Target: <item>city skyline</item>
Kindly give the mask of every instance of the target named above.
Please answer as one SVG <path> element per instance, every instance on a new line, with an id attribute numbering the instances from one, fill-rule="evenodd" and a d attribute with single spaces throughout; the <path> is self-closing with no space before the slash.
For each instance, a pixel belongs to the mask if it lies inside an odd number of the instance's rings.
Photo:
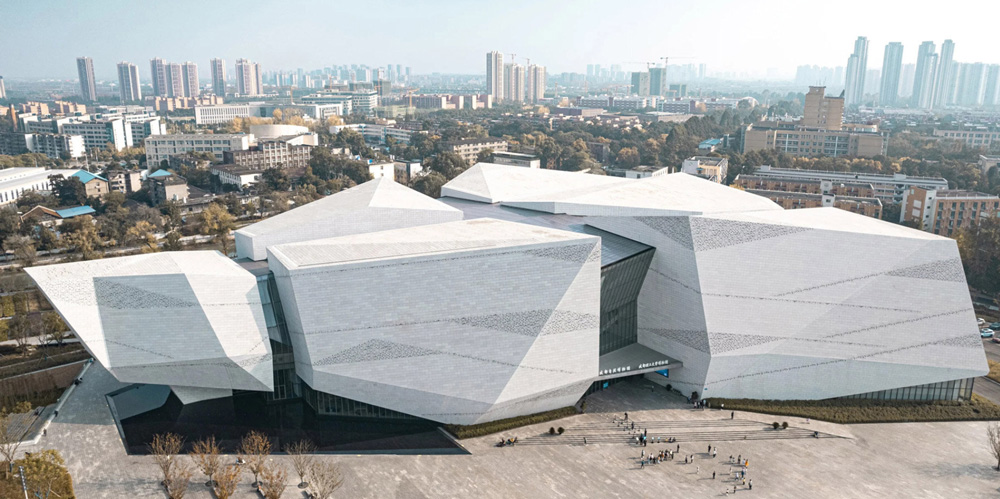
<path id="1" fill-rule="evenodd" d="M 233 9 L 223 4 L 206 5 L 183 1 L 169 6 L 170 11 L 190 5 L 206 16 L 217 10 L 232 21 L 209 30 L 193 30 L 180 37 L 148 37 L 163 30 L 160 20 L 166 18 L 168 7 L 155 5 L 140 13 L 107 5 L 121 15 L 120 27 L 103 39 L 88 38 L 79 26 L 87 25 L 86 19 L 97 19 L 102 13 L 67 2 L 50 2 L 43 5 L 20 4 L 0 6 L 0 14 L 9 19 L 44 19 L 54 36 L 38 40 L 25 30 L 32 23 L 15 23 L 6 27 L 0 41 L 14 49 L 0 65 L 0 71 L 8 78 L 73 78 L 73 67 L 67 63 L 83 53 L 93 58 L 97 80 L 114 80 L 117 61 L 141 61 L 159 57 L 165 60 L 192 61 L 206 69 L 212 57 L 232 61 L 246 57 L 274 70 L 323 67 L 337 64 L 401 64 L 415 68 L 415 73 L 482 74 L 482 53 L 490 50 L 518 54 L 517 63 L 525 63 L 526 58 L 544 62 L 550 74 L 566 72 L 583 73 L 587 64 L 623 64 L 626 72 L 643 68 L 632 61 L 659 62 L 662 56 L 678 57 L 677 63 L 706 64 L 710 73 L 727 72 L 745 76 L 790 78 L 798 65 L 844 66 L 844 50 L 859 36 L 868 36 L 872 49 L 896 41 L 912 49 L 904 51 L 903 64 L 916 63 L 917 45 L 952 38 L 960 47 L 955 60 L 990 63 L 999 61 L 993 53 L 985 23 L 990 16 L 959 20 L 962 0 L 946 12 L 912 13 L 927 19 L 909 18 L 907 23 L 884 23 L 894 13 L 893 6 L 847 1 L 837 10 L 823 9 L 823 24 L 793 22 L 778 34 L 762 30 L 755 20 L 765 21 L 776 10 L 789 7 L 788 2 L 768 1 L 748 13 L 733 1 L 719 0 L 691 6 L 675 2 L 641 2 L 625 13 L 574 5 L 574 20 L 539 30 L 532 23 L 514 22 L 538 14 L 531 3 L 515 1 L 489 23 L 464 21 L 462 8 L 443 25 L 430 18 L 426 6 L 380 1 L 378 7 L 314 5 L 308 17 L 300 15 L 305 8 L 274 12 L 254 8 Z M 336 38 L 369 37 L 371 22 L 418 21 L 428 28 L 379 33 L 385 44 L 324 44 L 304 51 L 294 37 L 258 39 L 246 36 L 243 26 L 269 24 L 293 33 L 324 32 L 329 15 L 356 18 L 337 31 Z M 586 26 L 627 28 L 634 35 L 622 43 L 597 36 Z M 706 14 L 715 22 L 734 19 L 722 34 L 708 38 L 701 35 Z M 776 39 L 802 38 L 776 52 L 770 48 Z M 952 17 L 964 27 L 960 33 L 940 28 Z M 852 4 L 865 10 L 865 17 L 852 16 Z M 651 29 L 666 18 L 671 30 Z M 873 57 L 867 68 L 878 69 L 882 57 Z M 437 56 L 442 45 L 448 45 L 448 58 Z M 69 15 L 51 16 L 51 11 L 61 8 Z M 63 19 L 78 19 L 83 22 L 63 25 Z M 453 1 L 435 2 L 446 9 Z M 804 20 L 809 15 L 796 6 Z"/>

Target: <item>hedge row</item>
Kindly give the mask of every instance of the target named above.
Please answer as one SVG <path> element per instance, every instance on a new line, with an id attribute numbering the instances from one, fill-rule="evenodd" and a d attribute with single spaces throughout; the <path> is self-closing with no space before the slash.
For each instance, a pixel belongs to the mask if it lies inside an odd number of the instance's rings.
<path id="1" fill-rule="evenodd" d="M 788 401 L 778 401 L 743 399 L 725 399 L 717 398 L 709 399 L 712 408 L 724 404 L 726 410 L 737 410 L 776 415 L 795 416 L 843 424 L 864 423 L 917 422 L 975 420 L 993 420 L 1000 419 L 1000 407 L 974 393 L 970 401 L 942 401 L 928 402 L 855 399 Z"/>
<path id="2" fill-rule="evenodd" d="M 444 428 L 459 439 L 464 439 L 482 436 L 524 426 L 555 420 L 574 415 L 578 413 L 576 407 L 570 406 L 562 408 L 534 414 L 510 418 L 474 425 L 445 425 Z"/>
<path id="3" fill-rule="evenodd" d="M 993 380 L 1000 382 L 1000 362 L 992 361 L 993 360 L 988 360 L 990 370 L 987 377 Z"/>

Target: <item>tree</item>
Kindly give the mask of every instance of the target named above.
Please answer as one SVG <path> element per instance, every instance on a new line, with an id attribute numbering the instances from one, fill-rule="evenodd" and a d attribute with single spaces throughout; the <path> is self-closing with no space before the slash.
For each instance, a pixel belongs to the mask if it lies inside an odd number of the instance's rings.
<path id="1" fill-rule="evenodd" d="M 336 463 L 329 461 L 317 461 L 313 465 L 309 473 L 311 480 L 311 484 L 310 488 L 316 499 L 327 499 L 331 498 L 333 494 L 343 483 L 343 478 L 339 467 Z"/>
<path id="2" fill-rule="evenodd" d="M 267 191 L 286 191 L 290 189 L 291 183 L 285 171 L 280 168 L 266 168 L 263 172 L 259 181 L 258 184 Z"/>
<path id="3" fill-rule="evenodd" d="M 261 488 L 265 499 L 280 499 L 284 491 L 287 487 L 287 473 L 282 465 L 268 461 L 261 470 L 261 476 L 263 483 Z"/>
<path id="4" fill-rule="evenodd" d="M 626 147 L 619 150 L 616 159 L 618 165 L 624 168 L 633 168 L 640 165 L 640 155 L 638 150 L 633 147 Z"/>
<path id="5" fill-rule="evenodd" d="M 20 446 L 23 433 L 23 426 L 15 423 L 12 414 L 7 412 L 6 406 L 0 409 L 0 455 L 4 460 L 4 467 L 5 477 L 9 477 L 14 459 Z"/>
<path id="6" fill-rule="evenodd" d="M 492 148 L 487 148 L 480 150 L 477 154 L 476 163 L 491 162 L 494 151 Z"/>
<path id="7" fill-rule="evenodd" d="M 423 175 L 414 180 L 412 186 L 415 190 L 433 198 L 438 198 L 440 195 L 441 187 L 447 183 L 448 179 L 443 175 L 436 171 L 432 171 L 424 175 Z"/>
<path id="8" fill-rule="evenodd" d="M 235 228 L 235 219 L 223 206 L 217 203 L 213 203 L 200 213 L 201 223 L 201 229 L 203 233 L 214 236 L 216 240 L 222 247 L 222 252 L 228 256 L 230 245 L 229 233 Z"/>
<path id="9" fill-rule="evenodd" d="M 183 249 L 183 245 L 180 240 L 182 235 L 175 231 L 171 231 L 167 233 L 163 247 L 163 251 L 179 251 Z"/>
<path id="10" fill-rule="evenodd" d="M 25 483 L 32 498 L 45 499 L 64 497 L 72 497 L 72 485 L 68 473 L 65 468 L 65 461 L 57 450 L 50 449 L 39 452 L 33 452 L 30 456 L 20 461 L 20 465 L 24 467 Z"/>
<path id="11" fill-rule="evenodd" d="M 99 250 L 102 243 L 93 219 L 89 214 L 66 220 L 62 225 L 64 240 L 67 246 L 74 249 L 80 256 L 84 260 L 88 260 L 100 258 L 102 254 Z"/>
<path id="12" fill-rule="evenodd" d="M 3 247 L 4 251 L 13 253 L 14 257 L 22 263 L 22 266 L 31 266 L 36 260 L 36 254 L 34 241 L 31 237 L 18 235 L 12 235 L 3 240 Z"/>
<path id="13" fill-rule="evenodd" d="M 997 460 L 997 465 L 996 469 L 1000 472 L 1000 423 L 992 422 L 987 427 L 988 444 L 990 452 Z"/>
<path id="14" fill-rule="evenodd" d="M 183 441 L 181 437 L 172 433 L 154 434 L 152 440 L 147 446 L 148 451 L 153 457 L 154 461 L 161 470 L 163 477 L 163 481 L 164 485 L 169 485 L 169 481 L 173 476 L 173 468 L 177 460 L 173 457 L 179 454 L 183 445 Z"/>
<path id="15" fill-rule="evenodd" d="M 190 454 L 201 472 L 208 478 L 207 486 L 211 488 L 214 484 L 213 478 L 222 465 L 221 452 L 213 435 L 206 439 L 200 440 L 194 443 Z"/>
<path id="16" fill-rule="evenodd" d="M 227 465 L 217 472 L 214 489 L 217 499 L 229 499 L 235 493 L 239 482 L 240 472 L 240 467 L 233 465 Z"/>
<path id="17" fill-rule="evenodd" d="M 177 456 L 176 462 L 170 470 L 171 476 L 164 481 L 169 499 L 183 499 L 189 485 L 193 472 L 188 462 L 180 459 L 180 456 Z"/>
<path id="18" fill-rule="evenodd" d="M 28 351 L 27 346 L 29 338 L 33 335 L 32 325 L 26 314 L 22 313 L 17 313 L 9 321 L 9 335 L 15 342 L 18 348 L 22 354 L 27 355 Z"/>
<path id="19" fill-rule="evenodd" d="M 453 152 L 442 152 L 424 162 L 424 166 L 443 175 L 448 180 L 452 179 L 465 170 L 468 166 L 465 160 L 459 155 Z"/>
<path id="20" fill-rule="evenodd" d="M 271 452 L 271 443 L 268 437 L 262 433 L 257 431 L 252 431 L 243 437 L 239 450 L 239 455 L 247 464 L 254 477 L 254 486 L 259 484 L 258 478 Z"/>
<path id="21" fill-rule="evenodd" d="M 314 453 L 316 449 L 314 444 L 308 440 L 301 440 L 293 444 L 286 445 L 285 450 L 287 454 L 291 457 L 293 468 L 300 479 L 299 488 L 303 488 L 307 486 L 306 477 L 315 461 Z"/>
<path id="22" fill-rule="evenodd" d="M 58 199 L 60 204 L 66 206 L 76 206 L 85 204 L 87 201 L 86 188 L 80 179 L 76 177 L 72 177 L 66 178 L 61 175 L 54 175 L 49 177 L 53 188 L 53 192 Z"/>
<path id="23" fill-rule="evenodd" d="M 138 222 L 126 231 L 126 240 L 128 244 L 140 244 L 142 253 L 150 253 L 159 251 L 158 240 L 154 232 L 156 228 L 150 223 L 144 220 Z"/>
<path id="24" fill-rule="evenodd" d="M 11 206 L 0 209 L 0 239 L 5 240 L 13 236 L 21 234 L 21 218 L 16 209 Z M 31 193 L 35 191 L 27 191 Z"/>
<path id="25" fill-rule="evenodd" d="M 47 312 L 43 314 L 43 332 L 47 342 L 55 342 L 61 346 L 67 335 L 68 329 L 66 325 L 57 312 Z"/>

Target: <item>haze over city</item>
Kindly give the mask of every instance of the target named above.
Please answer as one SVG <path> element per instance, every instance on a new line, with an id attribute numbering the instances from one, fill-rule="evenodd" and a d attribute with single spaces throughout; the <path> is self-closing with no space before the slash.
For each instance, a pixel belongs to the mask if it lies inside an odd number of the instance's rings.
<path id="1" fill-rule="evenodd" d="M 18 1 L 0 3 L 0 19 L 6 20 L 0 34 L 0 73 L 7 78 L 72 78 L 75 74 L 74 58 L 84 55 L 94 58 L 97 78 L 112 78 L 118 60 L 143 61 L 159 56 L 167 60 L 191 60 L 206 66 L 210 57 L 251 58 L 272 69 L 319 68 L 333 64 L 356 63 L 375 65 L 399 62 L 418 73 L 481 74 L 482 51 L 498 50 L 547 65 L 549 73 L 582 72 L 588 63 L 615 64 L 655 62 L 665 56 L 678 57 L 677 63 L 707 64 L 710 73 L 723 71 L 750 77 L 792 78 L 797 65 L 843 66 L 854 37 L 867 36 L 875 48 L 894 41 L 905 44 L 904 63 L 916 61 L 916 47 L 924 40 L 954 39 L 959 48 L 955 57 L 965 61 L 999 62 L 993 28 L 1000 4 L 967 0 L 949 2 L 946 10 L 939 3 L 848 0 L 834 4 L 771 0 L 753 2 L 717 0 L 699 2 L 645 0 L 613 5 L 593 0 L 550 2 L 514 0 L 501 5 L 453 0 L 426 2 L 340 2 L 310 1 L 291 4 L 257 1 L 235 3 L 191 1 L 137 3 L 126 0 L 101 1 L 99 10 L 88 2 L 55 0 L 34 2 Z M 869 68 L 879 68 L 881 59 L 873 56 Z M 39 36 L 38 23 L 45 23 L 45 36 Z"/>
<path id="2" fill-rule="evenodd" d="M 995 497 L 1000 489 L 1000 73 L 995 2 L 568 0 L 442 1 L 0 0 L 0 497 L 227 499 L 656 497 L 849 498 Z"/>

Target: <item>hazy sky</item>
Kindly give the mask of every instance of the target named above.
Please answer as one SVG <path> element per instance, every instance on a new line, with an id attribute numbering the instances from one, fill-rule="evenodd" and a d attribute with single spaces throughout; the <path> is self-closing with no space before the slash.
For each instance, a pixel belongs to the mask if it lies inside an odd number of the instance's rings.
<path id="1" fill-rule="evenodd" d="M 858 35 L 870 38 L 869 68 L 880 68 L 885 44 L 890 41 L 904 42 L 904 62 L 914 62 L 920 41 L 954 39 L 956 61 L 1000 63 L 995 27 L 1000 5 L 996 0 L 904 1 L 872 0 L 841 0 L 823 3 L 773 0 L 635 0 L 629 1 L 563 0 L 508 0 L 493 2 L 448 0 L 410 1 L 365 0 L 341 1 L 103 0 L 0 0 L 0 74 L 8 78 L 37 77 L 76 78 L 75 57 L 85 55 L 93 57 L 98 78 L 115 78 L 115 63 L 125 60 L 138 64 L 142 80 L 148 81 L 150 58 L 159 57 L 172 62 L 195 61 L 203 78 L 208 78 L 210 58 L 224 57 L 231 72 L 236 58 L 243 57 L 260 62 L 265 70 L 307 68 L 349 63 L 410 65 L 415 73 L 485 73 L 485 51 L 497 50 L 547 66 L 550 73 L 585 72 L 587 63 L 622 63 L 625 70 L 644 68 L 643 62 L 673 55 L 678 63 L 706 63 L 709 70 L 764 73 L 771 67 L 790 77 L 799 64 L 844 66 Z"/>

